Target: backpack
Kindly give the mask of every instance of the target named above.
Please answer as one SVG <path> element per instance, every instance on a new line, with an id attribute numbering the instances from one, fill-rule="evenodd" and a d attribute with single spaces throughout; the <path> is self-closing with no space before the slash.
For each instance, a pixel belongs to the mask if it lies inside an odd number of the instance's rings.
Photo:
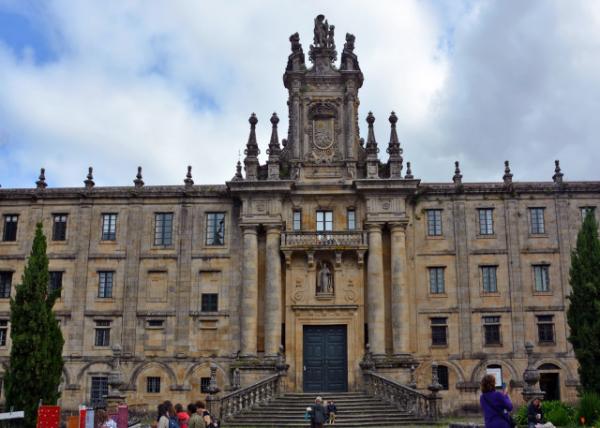
<path id="1" fill-rule="evenodd" d="M 177 418 L 173 417 L 169 417 L 169 428 L 180 428 L 179 425 Z"/>
<path id="2" fill-rule="evenodd" d="M 218 419 L 211 414 L 207 412 L 209 417 L 210 417 L 210 423 L 205 427 L 208 428 L 218 428 L 220 427 L 220 423 Z M 170 426 L 169 428 L 171 428 Z"/>

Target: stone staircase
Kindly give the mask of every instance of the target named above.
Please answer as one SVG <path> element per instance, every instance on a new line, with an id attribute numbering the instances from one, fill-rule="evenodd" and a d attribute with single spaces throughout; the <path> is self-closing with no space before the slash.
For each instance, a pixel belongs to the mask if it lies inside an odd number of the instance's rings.
<path id="1" fill-rule="evenodd" d="M 230 419 L 222 422 L 222 426 L 230 428 L 269 427 L 310 427 L 310 422 L 303 419 L 306 407 L 314 403 L 315 396 L 319 395 L 325 400 L 334 400 L 338 409 L 335 426 L 339 428 L 362 427 L 378 427 L 408 425 L 424 425 L 425 421 L 408 412 L 399 410 L 387 402 L 360 392 L 349 392 L 345 393 L 288 393 L 272 400 L 266 405 L 258 406 L 236 415 Z"/>

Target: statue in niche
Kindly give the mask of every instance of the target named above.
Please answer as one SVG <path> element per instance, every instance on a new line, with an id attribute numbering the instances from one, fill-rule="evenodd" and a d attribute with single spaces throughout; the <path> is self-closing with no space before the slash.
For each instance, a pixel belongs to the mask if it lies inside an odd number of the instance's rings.
<path id="1" fill-rule="evenodd" d="M 321 293 L 329 294 L 333 294 L 333 279 L 332 272 L 327 262 L 322 262 L 319 264 L 319 268 L 317 276 L 317 294 L 323 294 Z"/>

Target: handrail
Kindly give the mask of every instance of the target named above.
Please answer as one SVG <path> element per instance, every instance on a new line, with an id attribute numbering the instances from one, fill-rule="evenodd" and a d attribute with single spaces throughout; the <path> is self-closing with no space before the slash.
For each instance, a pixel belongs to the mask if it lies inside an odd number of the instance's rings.
<path id="1" fill-rule="evenodd" d="M 364 374 L 367 388 L 369 393 L 374 396 L 378 397 L 394 405 L 400 410 L 410 412 L 419 417 L 433 420 L 437 419 L 437 401 L 439 398 L 434 395 L 427 395 L 394 380 L 380 375 L 371 371 L 365 371 Z"/>
<path id="2" fill-rule="evenodd" d="M 290 231 L 282 232 L 281 237 L 281 243 L 282 247 L 359 247 L 367 245 L 367 239 L 366 232 L 358 230 L 353 231 Z"/>
<path id="3" fill-rule="evenodd" d="M 243 412 L 254 407 L 266 404 L 278 395 L 280 391 L 280 383 L 279 379 L 281 375 L 277 373 L 260 380 L 255 383 L 224 395 L 221 399 L 221 418 L 225 420 L 229 419 L 235 415 Z"/>

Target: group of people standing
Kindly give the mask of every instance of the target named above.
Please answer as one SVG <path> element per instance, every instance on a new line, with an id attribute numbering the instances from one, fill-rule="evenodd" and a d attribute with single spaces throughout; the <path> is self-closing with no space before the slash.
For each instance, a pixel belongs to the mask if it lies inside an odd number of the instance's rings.
<path id="1" fill-rule="evenodd" d="M 218 422 L 210 413 L 206 408 L 204 402 L 200 401 L 188 404 L 185 410 L 181 404 L 174 404 L 168 400 L 158 405 L 157 412 L 158 413 L 156 427 L 159 428 L 218 428 Z"/>
<path id="2" fill-rule="evenodd" d="M 504 384 L 499 392 L 496 388 L 496 380 L 494 375 L 488 374 L 483 377 L 481 381 L 481 389 L 480 404 L 483 410 L 485 425 L 486 428 L 512 428 L 516 425 L 510 413 L 514 409 L 505 384 Z M 554 428 L 553 424 L 549 422 L 545 422 L 540 400 L 536 398 L 528 405 L 527 414 L 528 428 Z"/>
<path id="3" fill-rule="evenodd" d="M 323 402 L 322 397 L 318 396 L 315 400 L 315 404 L 306 408 L 305 419 L 310 420 L 311 428 L 322 428 L 325 423 L 331 424 L 335 424 L 337 408 L 333 400 Z"/>

